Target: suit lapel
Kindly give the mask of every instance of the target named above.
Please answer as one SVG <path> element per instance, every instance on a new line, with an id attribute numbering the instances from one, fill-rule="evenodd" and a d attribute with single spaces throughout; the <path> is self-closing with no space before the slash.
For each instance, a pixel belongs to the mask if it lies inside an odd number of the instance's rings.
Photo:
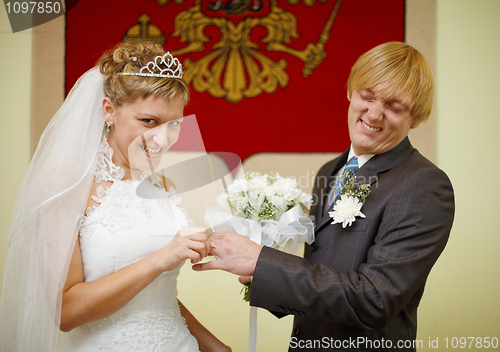
<path id="1" fill-rule="evenodd" d="M 367 162 L 355 173 L 357 182 L 373 185 L 378 179 L 378 174 L 391 169 L 403 161 L 414 150 L 407 136 L 400 144 L 388 152 L 374 156 Z M 323 215 L 324 204 L 323 202 L 321 208 L 316 210 L 316 219 L 317 220 L 316 233 L 327 224 L 330 224 L 332 219 L 329 215 L 328 212 L 333 210 L 333 204 Z M 331 175 L 333 175 L 347 162 L 348 150 L 339 158 L 332 171 Z M 322 214 L 318 218 L 318 210 Z M 365 201 L 369 201 L 369 196 L 368 196 Z M 330 192 L 330 188 L 326 191 Z"/>
<path id="2" fill-rule="evenodd" d="M 407 136 L 400 144 L 391 150 L 385 153 L 374 156 L 367 164 L 373 161 L 375 165 L 377 172 L 380 173 L 387 171 L 393 168 L 399 164 L 404 160 L 412 153 L 414 149 L 409 140 Z"/>
<path id="3" fill-rule="evenodd" d="M 347 161 L 347 158 L 349 153 L 349 149 L 337 158 L 337 162 L 333 164 L 331 168 L 326 170 L 326 173 L 318 176 L 325 180 L 327 180 L 326 184 L 320 186 L 318 198 L 319 196 L 321 200 L 319 206 L 316 207 L 315 218 L 315 223 L 317 224 L 322 223 L 325 219 L 329 218 L 328 213 L 323 212 L 325 204 L 327 201 L 329 193 L 335 182 L 334 176 L 339 170 Z"/>

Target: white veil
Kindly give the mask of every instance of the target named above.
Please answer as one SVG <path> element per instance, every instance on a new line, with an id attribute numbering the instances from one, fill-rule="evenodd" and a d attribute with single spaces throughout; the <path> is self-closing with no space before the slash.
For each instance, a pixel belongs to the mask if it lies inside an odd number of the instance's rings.
<path id="1" fill-rule="evenodd" d="M 83 75 L 74 86 L 62 106 L 52 119 L 43 134 L 20 188 L 9 229 L 8 240 L 9 246 L 0 305 L 0 351 L 53 351 L 57 347 L 63 289 L 78 232 L 79 220 L 83 214 L 93 177 L 92 170 L 103 131 L 104 121 L 102 112 L 103 90 L 103 77 L 97 68 L 93 68 Z"/>

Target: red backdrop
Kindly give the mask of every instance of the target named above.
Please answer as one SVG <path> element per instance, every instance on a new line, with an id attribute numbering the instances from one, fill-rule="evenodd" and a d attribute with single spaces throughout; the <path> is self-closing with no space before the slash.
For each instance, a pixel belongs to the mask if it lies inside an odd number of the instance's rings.
<path id="1" fill-rule="evenodd" d="M 259 152 L 340 152 L 348 147 L 346 83 L 350 68 L 362 53 L 384 41 L 404 41 L 404 0 L 342 0 L 330 29 L 325 30 L 329 35 L 324 46 L 326 57 L 307 78 L 302 75 L 305 59 L 293 54 L 293 50 L 303 51 L 311 43 L 317 43 L 337 3 L 333 0 L 322 2 L 311 0 L 277 0 L 274 4 L 274 13 L 285 14 L 289 17 L 271 17 L 272 0 L 257 3 L 263 8 L 256 12 L 246 11 L 239 15 L 231 15 L 229 11 L 210 11 L 211 4 L 204 0 L 200 4 L 194 0 L 165 1 L 131 0 L 82 0 L 67 15 L 66 87 L 68 92 L 80 75 L 93 66 L 102 53 L 122 40 L 129 29 L 138 23 L 139 16 L 145 12 L 150 16 L 149 24 L 157 26 L 165 37 L 164 49 L 174 51 L 188 47 L 194 38 L 185 38 L 175 32 L 178 13 L 197 15 L 184 22 L 184 27 L 211 21 L 198 35 L 205 35 L 208 42 L 198 42 L 202 51 L 188 52 L 178 56 L 181 61 L 190 60 L 195 63 L 221 47 L 228 48 L 224 69 L 217 84 L 236 82 L 233 86 L 237 99 L 226 96 L 216 97 L 208 91 L 198 92 L 191 81 L 192 100 L 185 111 L 185 115 L 196 114 L 207 151 L 226 151 L 238 154 L 242 159 Z M 262 84 L 269 84 L 270 89 L 253 97 L 242 97 L 240 92 L 269 69 L 288 83 L 272 85 L 272 76 L 264 76 Z M 271 35 L 277 43 L 288 50 L 269 51 L 268 40 Z M 286 66 L 279 71 L 273 66 L 266 67 L 264 63 L 269 62 L 277 63 L 281 60 Z M 244 56 L 250 52 L 255 66 L 248 64 Z M 295 18 L 297 36 L 293 37 L 293 18 Z M 211 61 L 206 68 L 214 69 L 216 61 Z M 257 54 L 266 57 L 264 61 L 255 60 Z M 204 77 L 199 82 L 211 85 Z M 250 72 L 252 67 L 257 68 L 257 74 Z M 256 46 L 249 49 L 243 42 Z M 198 3 L 200 10 L 192 12 Z M 234 77 L 240 77 L 239 84 Z M 285 39 L 291 34 L 290 41 Z"/>

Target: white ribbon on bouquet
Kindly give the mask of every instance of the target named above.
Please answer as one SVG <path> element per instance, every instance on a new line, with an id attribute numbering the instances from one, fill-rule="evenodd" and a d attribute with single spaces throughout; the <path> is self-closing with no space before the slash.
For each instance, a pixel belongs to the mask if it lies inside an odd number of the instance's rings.
<path id="1" fill-rule="evenodd" d="M 304 216 L 300 205 L 297 205 L 286 212 L 277 220 L 262 220 L 258 221 L 232 215 L 217 207 L 207 207 L 207 212 L 205 216 L 205 223 L 215 232 L 222 232 L 231 231 L 236 232 L 248 238 L 258 244 L 282 250 L 288 253 L 296 253 L 299 242 L 305 242 L 311 244 L 314 240 L 314 224 L 308 216 Z M 249 348 L 249 352 L 256 352 L 257 330 L 257 307 L 250 307 Z"/>

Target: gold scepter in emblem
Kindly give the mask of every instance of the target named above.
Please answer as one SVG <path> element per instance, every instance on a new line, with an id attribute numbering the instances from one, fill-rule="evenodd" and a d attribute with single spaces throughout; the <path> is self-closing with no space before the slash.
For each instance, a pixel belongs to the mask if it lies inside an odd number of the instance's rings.
<path id="1" fill-rule="evenodd" d="M 317 67 L 322 63 L 327 55 L 324 49 L 330 37 L 330 32 L 340 7 L 342 0 L 337 0 L 333 9 L 326 23 L 325 24 L 319 37 L 317 43 L 308 43 L 305 48 L 306 49 L 300 50 L 294 49 L 287 46 L 283 43 L 283 40 L 279 41 L 274 38 L 267 43 L 266 50 L 268 51 L 283 52 L 292 55 L 296 57 L 305 63 L 302 72 L 304 77 L 308 77 L 313 71 Z M 273 0 L 271 4 L 276 5 L 276 0 Z M 295 31 L 295 24 L 293 27 L 293 31 Z M 287 31 L 290 31 L 289 27 Z"/>
<path id="2" fill-rule="evenodd" d="M 337 0 L 335 6 L 328 19 L 319 37 L 318 42 L 314 44 L 312 43 L 308 44 L 304 52 L 306 53 L 305 64 L 302 71 L 303 77 L 307 77 L 313 72 L 314 68 L 318 67 L 323 61 L 326 58 L 327 54 L 324 49 L 330 37 L 330 33 L 335 19 L 339 10 L 342 0 Z"/>

